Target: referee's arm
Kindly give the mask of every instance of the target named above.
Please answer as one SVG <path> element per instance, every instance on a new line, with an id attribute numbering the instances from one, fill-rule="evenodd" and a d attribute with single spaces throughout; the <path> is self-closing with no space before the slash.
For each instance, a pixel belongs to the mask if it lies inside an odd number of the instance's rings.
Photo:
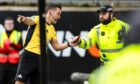
<path id="1" fill-rule="evenodd" d="M 35 23 L 35 21 L 29 17 L 23 16 L 22 15 L 18 15 L 17 21 L 20 23 L 21 23 L 31 26 L 29 25 L 34 25 Z"/>
<path id="2" fill-rule="evenodd" d="M 53 39 L 52 41 L 51 39 L 51 44 L 53 48 L 57 51 L 63 50 L 64 49 L 70 46 L 67 45 L 69 44 L 59 43 L 57 39 Z"/>
<path id="3" fill-rule="evenodd" d="M 67 42 L 69 43 L 59 43 L 57 39 L 52 39 L 51 42 L 52 47 L 57 51 L 62 50 L 69 47 L 73 47 L 77 46 L 77 42 L 79 41 L 80 37 L 81 36 L 74 36 L 76 37 L 72 37 L 74 38 L 69 41 Z"/>

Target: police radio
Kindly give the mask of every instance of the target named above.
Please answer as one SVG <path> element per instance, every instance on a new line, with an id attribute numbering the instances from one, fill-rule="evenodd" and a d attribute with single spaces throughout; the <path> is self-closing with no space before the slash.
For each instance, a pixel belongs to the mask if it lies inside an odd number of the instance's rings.
<path id="1" fill-rule="evenodd" d="M 122 28 L 118 33 L 118 40 L 122 41 L 126 33 L 126 30 L 124 26 Z"/>

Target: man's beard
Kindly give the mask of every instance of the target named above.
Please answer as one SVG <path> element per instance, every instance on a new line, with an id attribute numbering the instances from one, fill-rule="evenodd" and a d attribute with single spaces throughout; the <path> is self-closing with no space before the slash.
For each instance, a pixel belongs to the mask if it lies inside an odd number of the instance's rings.
<path id="1" fill-rule="evenodd" d="M 102 19 L 102 21 L 100 18 L 100 22 L 105 25 L 111 22 L 111 16 L 108 16 L 110 17 L 106 20 Z"/>

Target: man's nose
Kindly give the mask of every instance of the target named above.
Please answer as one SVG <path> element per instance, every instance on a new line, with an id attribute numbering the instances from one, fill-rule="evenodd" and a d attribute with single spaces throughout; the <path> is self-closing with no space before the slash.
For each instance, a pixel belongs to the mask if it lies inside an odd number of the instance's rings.
<path id="1" fill-rule="evenodd" d="M 103 16 L 99 16 L 100 20 L 102 17 Z"/>
<path id="2" fill-rule="evenodd" d="M 59 15 L 58 18 L 59 19 L 62 17 Z"/>

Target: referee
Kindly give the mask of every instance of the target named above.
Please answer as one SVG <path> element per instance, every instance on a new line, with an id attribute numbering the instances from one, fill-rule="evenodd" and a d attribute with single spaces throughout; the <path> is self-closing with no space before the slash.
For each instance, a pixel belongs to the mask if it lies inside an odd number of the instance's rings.
<path id="1" fill-rule="evenodd" d="M 39 16 L 26 17 L 21 15 L 19 15 L 17 19 L 18 22 L 21 23 L 26 24 L 24 25 L 29 25 L 28 33 L 27 34 L 24 45 L 24 50 L 22 54 L 21 53 L 21 58 L 19 63 L 17 73 L 15 79 L 15 84 L 26 84 L 28 80 L 30 83 L 31 84 L 39 84 L 39 62 L 40 50 L 40 46 L 39 29 Z M 45 16 L 46 25 L 45 23 L 46 28 L 46 32 L 47 42 L 48 43 L 50 42 L 52 46 L 56 51 L 61 50 L 62 50 L 68 47 L 72 46 L 74 45 L 70 45 L 70 43 L 65 44 L 61 43 L 58 42 L 56 35 L 55 29 L 53 25 L 54 23 L 55 25 L 60 18 L 61 16 L 61 11 L 62 7 L 60 5 L 54 4 L 48 4 L 46 8 L 45 9 Z"/>

